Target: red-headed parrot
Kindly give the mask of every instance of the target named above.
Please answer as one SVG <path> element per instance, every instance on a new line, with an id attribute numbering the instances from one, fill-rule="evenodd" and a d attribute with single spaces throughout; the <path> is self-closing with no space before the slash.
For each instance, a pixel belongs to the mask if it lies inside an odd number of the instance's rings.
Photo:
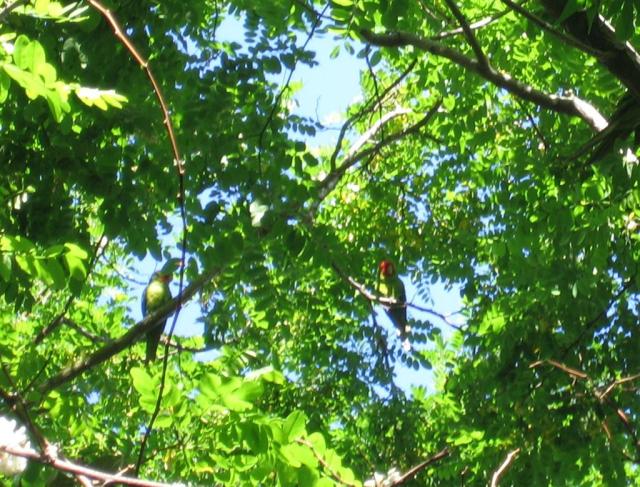
<path id="1" fill-rule="evenodd" d="M 403 345 L 406 350 L 409 342 L 405 340 L 410 329 L 407 322 L 406 293 L 404 283 L 398 275 L 395 265 L 389 260 L 384 259 L 380 263 L 378 269 L 379 270 L 377 288 L 378 293 L 385 297 L 392 298 L 399 302 L 397 305 L 384 306 L 387 314 L 394 325 L 398 329 L 400 336 L 405 343 Z"/>
<path id="2" fill-rule="evenodd" d="M 142 299 L 142 312 L 143 316 L 151 314 L 173 298 L 169 288 L 169 283 L 172 279 L 172 275 L 176 267 L 176 259 L 171 259 L 161 270 L 153 273 L 148 284 L 143 292 Z M 146 335 L 146 356 L 145 363 L 155 360 L 158 345 L 166 323 L 166 319 L 157 323 Z"/>

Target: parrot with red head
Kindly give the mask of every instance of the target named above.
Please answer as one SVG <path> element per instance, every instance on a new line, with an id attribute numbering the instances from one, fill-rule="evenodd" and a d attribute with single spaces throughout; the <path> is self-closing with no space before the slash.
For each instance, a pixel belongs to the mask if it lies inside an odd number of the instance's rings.
<path id="1" fill-rule="evenodd" d="M 403 281 L 398 275 L 394 263 L 387 259 L 380 261 L 378 268 L 378 275 L 377 290 L 380 295 L 397 300 L 398 304 L 394 305 L 385 306 L 385 310 L 390 319 L 399 332 L 400 336 L 405 342 L 405 350 L 408 343 L 405 338 L 410 330 L 407 321 L 406 294 L 405 287 Z"/>

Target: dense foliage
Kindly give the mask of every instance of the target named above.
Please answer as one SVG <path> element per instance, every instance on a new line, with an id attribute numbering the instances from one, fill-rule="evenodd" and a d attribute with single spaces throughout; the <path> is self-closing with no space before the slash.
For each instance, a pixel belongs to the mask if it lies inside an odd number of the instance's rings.
<path id="1" fill-rule="evenodd" d="M 640 195 L 640 71 L 638 3 L 631 0 L 460 0 L 379 0 L 169 1 L 74 2 L 0 1 L 0 375 L 0 416 L 27 430 L 33 458 L 24 473 L 0 478 L 3 485 L 89 485 L 100 471 L 162 482 L 195 485 L 363 485 L 407 483 L 418 485 L 638 485 L 640 456 L 640 335 L 639 331 Z M 289 74 L 303 65 L 316 66 L 312 37 L 365 60 L 361 100 L 349 107 L 335 147 L 316 147 L 315 136 L 327 128 L 296 113 Z M 199 333 L 160 347 L 158 360 L 145 366 L 142 335 L 178 307 L 178 299 L 136 324 L 144 257 L 163 263 L 169 258 L 186 258 L 174 281 L 182 281 L 182 298 L 197 303 Z M 406 351 L 391 327 L 383 327 L 375 281 L 379 260 L 393 259 L 405 281 L 418 289 L 421 304 L 429 301 L 429 285 L 439 281 L 462 294 L 464 321 L 444 317 L 436 301 L 426 313 L 408 302 L 412 349 Z M 396 373 L 411 367 L 423 373 L 429 386 L 403 390 Z M 237 39 L 218 35 L 225 22 L 237 26 Z"/>

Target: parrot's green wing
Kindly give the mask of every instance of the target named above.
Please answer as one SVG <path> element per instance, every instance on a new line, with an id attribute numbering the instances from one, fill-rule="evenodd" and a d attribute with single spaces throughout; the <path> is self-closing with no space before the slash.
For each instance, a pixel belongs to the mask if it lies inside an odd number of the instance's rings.
<path id="1" fill-rule="evenodd" d="M 155 273 L 148 284 L 143 293 L 142 306 L 143 315 L 145 316 L 154 312 L 172 299 L 171 293 L 167 282 L 163 281 L 161 277 L 162 273 Z M 162 320 L 153 327 L 146 335 L 146 357 L 145 362 L 149 362 L 155 360 L 160 339 L 165 327 L 166 320 Z"/>

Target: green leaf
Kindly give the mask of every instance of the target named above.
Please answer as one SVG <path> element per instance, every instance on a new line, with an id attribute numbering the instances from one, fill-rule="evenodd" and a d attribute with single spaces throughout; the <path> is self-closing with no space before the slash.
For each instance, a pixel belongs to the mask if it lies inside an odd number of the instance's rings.
<path id="1" fill-rule="evenodd" d="M 146 396 L 151 394 L 154 392 L 156 385 L 155 381 L 152 378 L 145 370 L 139 367 L 134 367 L 130 369 L 130 374 L 133 380 L 133 386 L 142 396 Z"/>
<path id="2" fill-rule="evenodd" d="M 32 41 L 24 35 L 19 35 L 14 44 L 14 50 L 13 57 L 17 66 L 23 70 L 27 70 L 33 73 L 37 73 L 40 68 L 46 61 L 44 49 L 40 43 L 36 41 Z"/>
<path id="3" fill-rule="evenodd" d="M 9 282 L 11 276 L 12 266 L 12 262 L 10 256 L 5 253 L 0 253 L 0 277 L 4 282 Z"/>
<path id="4" fill-rule="evenodd" d="M 66 280 L 63 268 L 55 259 L 34 259 L 33 263 L 38 277 L 44 281 L 47 285 L 55 289 L 64 289 L 66 282 Z"/>
<path id="5" fill-rule="evenodd" d="M 301 411 L 294 411 L 287 417 L 283 426 L 284 437 L 286 442 L 291 442 L 297 438 L 303 435 L 306 431 L 306 426 L 307 418 L 305 414 Z"/>
<path id="6" fill-rule="evenodd" d="M 10 79 L 8 75 L 7 75 L 5 71 L 0 71 L 0 104 L 5 102 L 8 96 L 10 84 Z"/>

